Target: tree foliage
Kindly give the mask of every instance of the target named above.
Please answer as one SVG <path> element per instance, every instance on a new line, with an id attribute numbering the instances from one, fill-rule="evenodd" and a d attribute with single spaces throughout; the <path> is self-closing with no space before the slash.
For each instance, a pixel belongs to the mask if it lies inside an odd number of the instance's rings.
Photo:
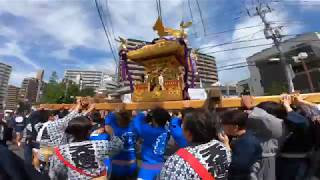
<path id="1" fill-rule="evenodd" d="M 53 71 L 49 79 L 49 83 L 58 83 L 58 76 L 56 71 Z"/>
<path id="2" fill-rule="evenodd" d="M 94 89 L 90 87 L 87 87 L 83 89 L 80 91 L 80 96 L 91 96 L 91 97 L 95 95 L 95 90 Z"/>
<path id="3" fill-rule="evenodd" d="M 85 88 L 81 90 L 80 91 L 79 85 L 71 81 L 68 81 L 58 82 L 58 77 L 56 73 L 57 72 L 53 72 L 50 78 L 49 82 L 44 89 L 44 91 L 42 99 L 42 103 L 72 103 L 74 102 L 76 97 L 79 96 L 94 96 L 95 94 L 94 89 L 92 88 Z"/>
<path id="4" fill-rule="evenodd" d="M 60 83 L 58 83 L 51 81 L 53 82 L 49 82 L 44 89 L 43 97 L 42 98 L 42 102 L 47 103 L 59 103 L 59 99 L 64 96 L 64 92 L 65 88 L 64 84 Z"/>

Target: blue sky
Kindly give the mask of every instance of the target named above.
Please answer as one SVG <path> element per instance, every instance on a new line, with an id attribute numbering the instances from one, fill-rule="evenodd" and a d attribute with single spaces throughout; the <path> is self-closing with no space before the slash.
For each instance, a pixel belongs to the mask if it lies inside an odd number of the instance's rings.
<path id="1" fill-rule="evenodd" d="M 36 69 L 45 69 L 45 78 L 49 77 L 52 71 L 57 71 L 61 79 L 65 69 L 79 69 L 102 70 L 112 73 L 116 67 L 105 36 L 95 7 L 94 0 L 0 0 L 0 61 L 14 66 L 9 83 L 20 86 L 23 77 L 35 76 Z M 246 8 L 253 10 L 252 5 L 256 5 L 258 0 L 198 0 L 203 17 L 206 34 L 201 23 L 199 11 L 195 0 L 190 0 L 190 5 L 193 17 L 194 24 L 189 30 L 189 44 L 196 48 L 209 45 L 213 45 L 242 38 L 241 40 L 263 37 L 262 26 L 239 30 L 231 30 L 244 27 L 262 24 L 258 17 L 249 17 L 246 12 Z M 158 36 L 151 29 L 157 17 L 156 0 L 97 0 L 107 13 L 107 2 L 111 15 L 105 14 L 107 20 L 111 19 L 115 36 L 119 36 L 127 38 L 135 38 L 149 41 Z M 267 16 L 268 19 L 284 26 L 283 34 L 292 34 L 316 31 L 320 31 L 320 2 L 311 2 L 316 0 L 310 0 L 306 2 L 302 0 L 286 0 L 282 2 L 269 4 L 275 10 Z M 163 21 L 166 26 L 177 27 L 182 19 L 186 21 L 191 20 L 190 13 L 187 0 L 161 0 Z M 210 54 L 216 57 L 218 66 L 245 61 L 246 57 L 268 46 Z M 219 78 L 224 83 L 233 83 L 249 77 L 248 69 L 245 68 L 219 72 Z M 245 46 L 268 43 L 267 39 L 258 41 L 241 43 L 207 49 L 203 52 L 209 52 Z M 213 33 L 231 29 L 229 32 L 215 35 Z M 260 0 L 260 2 L 269 2 L 272 0 Z M 112 38 L 112 43 L 117 47 L 116 43 Z"/>

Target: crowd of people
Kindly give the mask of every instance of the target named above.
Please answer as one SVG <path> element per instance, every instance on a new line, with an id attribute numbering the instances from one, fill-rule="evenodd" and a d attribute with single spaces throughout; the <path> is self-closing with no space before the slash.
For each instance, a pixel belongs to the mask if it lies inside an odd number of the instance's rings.
<path id="1" fill-rule="evenodd" d="M 77 180 L 96 179 L 129 180 L 133 179 L 154 180 L 180 180 L 184 179 L 223 180 L 315 180 L 320 178 L 320 106 L 304 101 L 301 96 L 283 95 L 281 103 L 266 101 L 255 106 L 251 97 L 242 97 L 243 108 L 215 109 L 212 105 L 197 109 L 187 107 L 181 111 L 170 111 L 159 107 L 146 111 L 135 111 L 119 110 L 103 114 L 95 109 L 95 103 L 87 104 L 80 100 L 70 109 L 62 109 L 58 111 L 52 111 L 40 108 L 32 112 L 27 116 L 19 113 L 9 118 L 5 117 L 0 124 L 0 179 L 28 179 Z M 7 144 L 10 140 L 19 147 L 24 149 L 24 159 L 20 158 L 8 148 Z"/>

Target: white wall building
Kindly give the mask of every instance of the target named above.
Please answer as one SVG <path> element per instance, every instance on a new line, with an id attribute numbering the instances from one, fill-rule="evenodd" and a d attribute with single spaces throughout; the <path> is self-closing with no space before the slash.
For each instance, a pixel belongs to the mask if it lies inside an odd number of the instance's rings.
<path id="1" fill-rule="evenodd" d="M 107 73 L 103 73 L 103 75 L 102 80 L 100 86 L 97 90 L 97 93 L 102 94 L 109 93 L 113 92 L 119 88 L 119 84 L 116 82 L 113 76 Z"/>
<path id="2" fill-rule="evenodd" d="M 103 72 L 102 71 L 84 70 L 65 70 L 64 77 L 64 79 L 70 80 L 76 83 L 77 84 L 79 84 L 81 89 L 88 88 L 92 88 L 96 90 L 96 89 L 100 87 L 103 76 Z"/>

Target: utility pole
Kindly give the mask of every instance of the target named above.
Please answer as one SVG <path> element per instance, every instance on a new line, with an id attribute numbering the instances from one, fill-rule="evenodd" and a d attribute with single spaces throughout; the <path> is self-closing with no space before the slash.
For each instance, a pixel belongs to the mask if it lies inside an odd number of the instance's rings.
<path id="1" fill-rule="evenodd" d="M 248 9 L 248 15 L 251 16 L 259 16 L 261 19 L 265 27 L 264 32 L 265 38 L 268 39 L 272 39 L 275 46 L 279 52 L 280 56 L 280 62 L 285 72 L 285 75 L 288 87 L 288 93 L 290 93 L 294 92 L 294 86 L 292 80 L 291 70 L 289 65 L 286 61 L 286 58 L 282 50 L 281 44 L 282 36 L 280 30 L 281 32 L 281 26 L 273 27 L 272 28 L 271 23 L 266 20 L 266 14 L 271 12 L 272 11 L 270 7 L 267 4 L 265 7 L 261 4 L 263 3 L 259 3 L 259 6 L 256 7 L 256 13 L 252 15 L 250 13 Z"/>
<path id="2" fill-rule="evenodd" d="M 65 79 L 66 86 L 64 94 L 65 103 L 66 102 L 68 93 L 69 85 L 69 80 L 67 79 Z"/>

